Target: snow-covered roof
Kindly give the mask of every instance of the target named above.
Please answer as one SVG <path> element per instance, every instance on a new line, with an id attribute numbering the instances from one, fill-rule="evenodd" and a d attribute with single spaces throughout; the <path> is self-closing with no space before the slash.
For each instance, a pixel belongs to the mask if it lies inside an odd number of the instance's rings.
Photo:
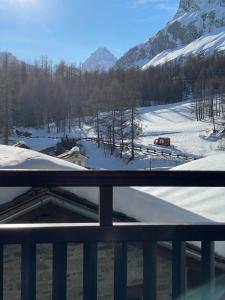
<path id="1" fill-rule="evenodd" d="M 59 155 L 58 154 L 58 158 L 64 159 L 69 158 L 73 156 L 75 156 L 79 158 L 80 159 L 86 159 L 86 157 L 80 153 L 80 151 L 79 147 L 76 146 L 74 147 L 70 150 L 68 150 L 65 152 Z"/>
<path id="2" fill-rule="evenodd" d="M 114 210 L 125 214 L 140 221 L 155 222 L 177 223 L 220 222 L 225 222 L 225 188 L 205 188 L 191 187 L 187 188 L 167 187 L 134 187 L 130 188 L 114 188 Z M 85 170 L 85 168 L 80 167 L 71 163 L 29 150 L 6 146 L 0 146 L 0 169 L 38 169 Z M 171 170 L 210 170 L 225 171 L 225 153 L 218 152 L 205 158 L 182 165 Z M 65 187 L 64 189 L 69 191 L 96 204 L 99 202 L 99 189 L 91 187 Z M 17 196 L 29 190 L 29 188 L 0 188 L 0 203 L 10 201 Z M 217 243 L 217 252 L 224 253 L 225 243 Z"/>
<path id="3" fill-rule="evenodd" d="M 36 169 L 59 170 L 85 170 L 81 167 L 63 160 L 59 159 L 34 151 L 16 147 L 0 145 L 0 169 Z M 2 204 L 12 200 L 16 197 L 24 193 L 30 189 L 29 187 L 20 187 L 10 188 L 0 187 L 0 204 Z"/>
<path id="4" fill-rule="evenodd" d="M 225 188 L 204 188 L 192 187 L 188 188 L 166 187 L 138 187 L 136 188 L 114 188 L 114 209 L 138 220 L 143 221 L 158 221 L 160 215 L 160 220 L 164 222 L 172 222 L 177 221 L 190 222 L 203 221 L 201 220 L 220 222 L 225 222 Z M 0 169 L 36 169 L 59 170 L 86 170 L 84 168 L 66 161 L 37 152 L 30 150 L 7 146 L 0 145 Z M 172 170 L 214 170 L 221 171 L 225 170 L 225 153 L 218 152 L 205 158 L 195 161 L 173 168 Z M 97 203 L 99 198 L 99 192 L 97 188 L 64 187 L 69 190 L 90 201 Z M 1 192 L 0 195 L 0 204 L 13 199 L 14 194 L 11 197 Z M 13 189 L 6 188 L 7 193 Z"/>

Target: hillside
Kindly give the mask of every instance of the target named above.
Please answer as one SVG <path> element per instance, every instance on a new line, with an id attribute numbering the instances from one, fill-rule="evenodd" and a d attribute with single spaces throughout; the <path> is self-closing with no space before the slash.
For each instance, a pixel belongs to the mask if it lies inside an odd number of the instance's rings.
<path id="1" fill-rule="evenodd" d="M 173 59 L 183 58 L 184 57 L 192 54 L 211 54 L 215 51 L 225 51 L 225 39 L 224 35 L 225 29 L 225 0 L 180 0 L 179 7 L 175 16 L 167 23 L 166 27 L 161 30 L 153 37 L 143 44 L 138 45 L 131 49 L 117 62 L 116 67 L 125 68 L 136 67 L 140 67 L 160 64 Z M 215 43 L 211 43 L 213 39 Z M 174 51 L 179 51 L 175 53 Z"/>
<path id="2" fill-rule="evenodd" d="M 140 120 L 140 125 L 142 132 L 136 141 L 136 145 L 141 146 L 144 148 L 149 147 L 158 148 L 159 151 L 167 151 L 179 155 L 186 154 L 191 157 L 202 157 L 210 155 L 211 153 L 225 148 L 225 141 L 217 134 L 212 134 L 212 125 L 209 120 L 202 122 L 197 122 L 192 113 L 192 107 L 190 102 L 180 102 L 178 103 L 139 108 Z M 144 169 L 149 168 L 151 163 L 151 168 L 170 168 L 186 162 L 182 159 L 176 159 L 169 157 L 165 157 L 161 155 L 153 155 L 146 151 L 136 152 L 136 159 L 129 163 L 125 160 L 121 160 L 119 156 L 111 155 L 109 151 L 105 151 L 103 145 L 99 150 L 96 144 L 90 141 L 82 141 L 86 151 L 86 155 L 88 158 L 86 166 L 90 168 L 119 169 Z M 50 135 L 46 130 L 36 130 L 28 128 L 28 131 L 33 133 L 33 137 L 38 136 L 42 138 L 22 138 L 33 150 L 41 150 L 48 147 L 53 146 L 57 143 L 58 139 L 49 139 L 48 136 L 63 136 L 62 132 L 57 133 L 53 127 Z M 76 126 L 72 128 L 71 133 L 67 132 L 67 135 L 73 137 L 94 137 L 96 134 L 92 126 L 83 124 L 82 131 Z M 171 137 L 172 146 L 168 148 L 158 146 L 154 146 L 154 140 L 158 137 Z M 13 134 L 11 143 L 13 144 L 16 140 L 22 139 Z"/>
<path id="3" fill-rule="evenodd" d="M 218 150 L 222 141 L 217 135 L 212 135 L 212 125 L 210 121 L 198 122 L 192 113 L 191 102 L 181 102 L 172 104 L 142 108 L 140 108 L 141 118 L 141 123 L 143 131 L 142 135 L 139 138 L 139 142 L 144 145 L 153 144 L 154 139 L 160 136 L 168 136 L 171 138 L 172 144 L 176 149 L 182 152 L 189 153 L 202 156 L 206 156 L 212 152 Z"/>

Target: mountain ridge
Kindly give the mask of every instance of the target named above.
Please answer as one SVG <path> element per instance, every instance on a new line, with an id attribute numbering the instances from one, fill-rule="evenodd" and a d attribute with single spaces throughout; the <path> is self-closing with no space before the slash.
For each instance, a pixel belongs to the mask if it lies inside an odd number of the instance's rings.
<path id="1" fill-rule="evenodd" d="M 203 36 L 211 34 L 220 31 L 225 32 L 225 0 L 180 0 L 178 9 L 175 15 L 167 24 L 164 28 L 159 31 L 156 35 L 152 37 L 146 42 L 132 48 L 123 56 L 118 60 L 115 66 L 117 68 L 123 68 L 125 69 L 133 67 L 141 68 L 147 64 L 150 65 L 151 60 L 165 51 L 173 51 L 188 45 Z M 221 51 L 225 49 L 225 38 L 222 41 Z M 217 51 L 220 50 L 217 46 Z M 156 66 L 156 60 L 154 62 Z"/>

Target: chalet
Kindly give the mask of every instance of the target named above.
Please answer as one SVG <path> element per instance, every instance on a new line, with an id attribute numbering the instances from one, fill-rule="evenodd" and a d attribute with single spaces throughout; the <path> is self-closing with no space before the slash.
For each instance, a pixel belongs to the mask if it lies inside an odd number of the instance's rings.
<path id="1" fill-rule="evenodd" d="M 201 222 L 205 223 L 214 222 L 221 222 L 225 221 L 224 208 L 224 188 L 213 188 L 205 191 L 201 188 L 176 188 L 171 187 L 159 189 L 153 188 L 114 188 L 114 210 L 113 219 L 118 222 L 131 222 L 144 221 L 157 222 L 159 219 L 166 223 L 181 222 Z M 99 189 L 94 187 L 87 188 L 77 187 L 62 187 L 48 188 L 26 187 L 18 188 L 1 188 L 0 199 L 0 223 L 67 223 L 98 222 Z M 72 170 L 81 171 L 85 169 L 65 161 L 32 151 L 13 147 L 0 146 L 0 168 L 25 169 Z M 20 294 L 21 283 L 20 274 L 20 262 L 21 248 L 17 245 L 6 245 L 4 249 L 4 299 L 17 300 Z M 112 244 L 98 243 L 98 299 L 108 300 L 113 298 L 114 267 L 113 262 L 114 253 Z M 143 252 L 141 243 L 129 243 L 127 256 L 128 266 L 127 278 L 128 292 L 128 299 L 143 299 Z M 67 248 L 67 299 L 82 299 L 83 256 L 82 244 L 69 244 Z M 159 242 L 156 249 L 157 271 L 157 300 L 171 299 L 171 285 L 172 269 L 171 242 Z M 37 299 L 51 299 L 52 295 L 51 285 L 52 277 L 52 246 L 47 244 L 38 244 L 37 248 L 36 271 Z M 193 243 L 187 243 L 186 260 L 187 288 L 190 292 L 190 300 L 193 292 L 196 300 L 196 293 L 202 292 L 196 288 L 200 285 L 201 256 L 199 244 Z M 180 166 L 175 169 L 192 169 L 205 167 L 211 170 L 217 166 L 220 170 L 225 169 L 223 153 L 214 157 L 207 158 L 198 162 L 192 162 L 184 166 Z M 216 276 L 223 279 L 225 272 L 225 243 L 216 244 Z M 225 286 L 220 279 L 220 300 L 224 294 Z M 219 205 L 212 200 L 212 195 L 217 198 Z"/>
<path id="2" fill-rule="evenodd" d="M 17 147 L 25 149 L 32 149 L 23 141 L 18 141 L 17 143 L 12 146 Z"/>
<path id="3" fill-rule="evenodd" d="M 72 150 L 68 150 L 62 154 L 58 155 L 58 158 L 63 159 L 67 161 L 83 167 L 85 167 L 85 163 L 87 159 L 87 157 L 81 154 L 78 146 L 76 146 L 71 149 Z"/>

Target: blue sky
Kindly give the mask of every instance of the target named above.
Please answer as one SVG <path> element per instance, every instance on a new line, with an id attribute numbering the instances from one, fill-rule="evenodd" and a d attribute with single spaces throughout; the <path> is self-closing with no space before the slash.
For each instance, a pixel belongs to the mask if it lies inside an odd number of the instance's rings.
<path id="1" fill-rule="evenodd" d="M 100 47 L 106 47 L 118 57 L 119 57 L 130 48 L 137 44 L 145 41 L 165 25 L 169 18 L 174 15 L 178 6 L 179 0 L 0 0 L 0 51 L 10 51 L 19 58 L 30 62 L 41 57 L 42 55 L 46 55 L 55 62 L 64 59 L 65 61 L 78 63 L 83 61 L 96 49 Z"/>

